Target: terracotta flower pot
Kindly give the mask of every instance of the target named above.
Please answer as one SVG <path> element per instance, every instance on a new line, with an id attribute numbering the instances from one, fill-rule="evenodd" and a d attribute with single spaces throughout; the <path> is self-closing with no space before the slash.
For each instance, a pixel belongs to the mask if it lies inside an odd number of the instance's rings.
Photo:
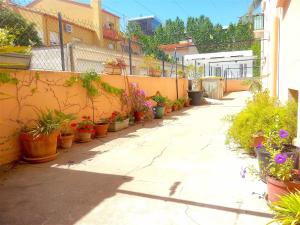
<path id="1" fill-rule="evenodd" d="M 23 157 L 24 160 L 29 162 L 32 163 L 38 163 L 47 162 L 53 160 L 57 157 L 58 153 L 57 152 L 57 139 L 59 134 L 58 130 L 57 132 L 54 132 L 48 136 L 44 135 L 42 135 L 37 138 L 35 138 L 31 135 L 26 133 L 22 133 L 20 137 L 22 149 Z"/>
<path id="2" fill-rule="evenodd" d="M 143 112 L 134 112 L 135 121 L 138 122 L 144 121 L 145 115 L 145 113 Z"/>
<path id="3" fill-rule="evenodd" d="M 271 177 L 267 177 L 267 182 L 268 196 L 268 200 L 272 202 L 278 201 L 280 197 L 280 196 L 285 195 L 291 192 L 295 192 L 298 190 L 300 190 L 300 183 L 291 181 L 287 181 L 283 182 L 284 181 L 279 181 Z"/>
<path id="4" fill-rule="evenodd" d="M 190 99 L 189 99 L 185 101 L 184 106 L 185 107 L 189 107 L 190 105 Z"/>
<path id="5" fill-rule="evenodd" d="M 106 137 L 108 133 L 108 131 L 109 123 L 99 123 L 94 125 L 95 133 L 95 137 L 98 138 Z"/>
<path id="6" fill-rule="evenodd" d="M 64 149 L 68 149 L 72 147 L 73 142 L 74 138 L 74 135 L 72 134 L 68 134 L 70 135 L 60 135 L 59 140 L 60 138 L 60 147 Z"/>
<path id="7" fill-rule="evenodd" d="M 107 64 L 106 64 L 104 68 L 104 73 L 110 75 L 121 75 L 122 73 L 122 69 L 118 66 Z"/>
<path id="8" fill-rule="evenodd" d="M 82 143 L 89 142 L 91 141 L 92 133 L 90 132 L 78 132 L 77 137 L 77 141 Z"/>
<path id="9" fill-rule="evenodd" d="M 172 111 L 172 107 L 168 106 L 165 107 L 165 113 L 164 111 L 165 116 L 169 115 Z"/>
<path id="10" fill-rule="evenodd" d="M 252 147 L 255 148 L 260 144 L 262 144 L 264 142 L 265 138 L 263 133 L 258 133 L 255 135 L 253 135 L 252 143 Z"/>
<path id="11" fill-rule="evenodd" d="M 178 111 L 179 108 L 178 105 L 173 105 L 172 107 L 172 111 Z"/>

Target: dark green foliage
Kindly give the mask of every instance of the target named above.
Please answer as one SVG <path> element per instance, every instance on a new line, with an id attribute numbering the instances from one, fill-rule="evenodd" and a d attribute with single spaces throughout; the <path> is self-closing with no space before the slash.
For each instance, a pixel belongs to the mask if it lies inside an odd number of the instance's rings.
<path id="1" fill-rule="evenodd" d="M 224 51 L 246 50 L 251 49 L 253 38 L 253 28 L 252 23 L 244 23 L 240 21 L 236 24 L 230 24 L 227 29 L 223 29 L 222 25 L 218 24 L 213 24 L 209 18 L 202 15 L 199 17 L 189 17 L 186 24 L 178 17 L 174 20 L 167 20 L 164 25 L 157 28 L 153 36 L 148 36 L 143 34 L 138 24 L 129 24 L 127 31 L 127 36 L 130 37 L 136 36 L 141 44 L 146 55 L 153 55 L 159 59 L 167 59 L 163 52 L 158 47 L 163 44 L 169 44 L 176 43 L 191 37 L 197 48 L 200 53 Z"/>
<path id="2" fill-rule="evenodd" d="M 22 16 L 15 12 L 9 9 L 4 7 L 2 3 L 0 1 L 0 28 L 2 28 L 8 30 L 10 35 L 12 35 L 15 37 L 14 42 L 13 44 L 17 46 L 38 46 L 42 44 L 37 32 L 35 28 L 35 24 L 27 22 Z"/>

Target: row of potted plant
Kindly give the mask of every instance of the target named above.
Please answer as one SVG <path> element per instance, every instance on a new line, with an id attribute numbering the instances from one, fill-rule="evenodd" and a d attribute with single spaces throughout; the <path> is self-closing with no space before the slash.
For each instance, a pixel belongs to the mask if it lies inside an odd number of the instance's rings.
<path id="1" fill-rule="evenodd" d="M 95 122 L 88 116 L 83 116 L 80 122 L 76 123 L 72 122 L 77 118 L 72 114 L 68 114 L 55 110 L 42 110 L 37 113 L 37 119 L 33 120 L 22 128 L 20 136 L 21 145 L 24 159 L 29 162 L 38 163 L 49 161 L 54 159 L 58 156 L 57 147 L 59 146 L 65 149 L 71 148 L 73 141 L 76 141 L 82 143 L 91 141 L 94 138 L 99 138 L 106 137 L 108 133 L 118 131 L 124 129 L 137 122 L 145 121 L 146 119 L 159 118 L 163 118 L 166 112 L 165 107 L 168 108 L 168 102 L 173 102 L 162 96 L 154 96 L 151 98 L 157 105 L 153 105 L 150 100 L 147 100 L 143 91 L 138 88 L 134 89 L 138 98 L 134 102 L 133 112 L 128 115 L 117 112 L 113 112 L 109 118 L 104 119 L 100 119 Z"/>

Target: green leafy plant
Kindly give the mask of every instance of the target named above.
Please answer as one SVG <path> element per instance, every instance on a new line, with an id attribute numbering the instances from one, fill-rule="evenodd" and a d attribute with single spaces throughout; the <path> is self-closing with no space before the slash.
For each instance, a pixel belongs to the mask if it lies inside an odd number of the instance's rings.
<path id="1" fill-rule="evenodd" d="M 48 110 L 41 110 L 37 111 L 37 115 L 38 117 L 37 119 L 33 121 L 33 126 L 27 128 L 27 132 L 33 136 L 34 138 L 38 138 L 39 136 L 44 135 L 48 136 L 54 132 L 60 130 L 63 124 L 62 115 L 55 110 L 46 109 Z"/>
<path id="2" fill-rule="evenodd" d="M 168 107 L 172 107 L 173 105 L 173 101 L 166 97 L 166 100 L 165 105 Z"/>
<path id="3" fill-rule="evenodd" d="M 233 142 L 243 148 L 246 152 L 251 153 L 253 152 L 253 148 L 252 143 L 253 137 L 259 130 L 266 134 L 273 130 L 283 129 L 289 132 L 289 136 L 287 139 L 287 143 L 292 143 L 292 141 L 296 135 L 297 113 L 297 104 L 293 101 L 283 105 L 275 98 L 270 96 L 268 91 L 264 91 L 255 94 L 247 103 L 246 107 L 239 113 L 235 115 L 226 118 L 231 124 L 231 125 L 227 133 L 227 142 Z"/>
<path id="4" fill-rule="evenodd" d="M 18 79 L 13 77 L 8 73 L 4 72 L 0 72 L 0 84 L 17 84 L 19 83 Z"/>
<path id="5" fill-rule="evenodd" d="M 299 191 L 295 193 L 290 193 L 281 197 L 279 201 L 275 202 L 270 205 L 271 210 L 274 212 L 275 216 L 274 215 L 274 220 L 268 223 L 267 225 L 274 223 L 278 223 L 282 225 L 299 225 L 300 223 L 300 191 Z"/>
<path id="6" fill-rule="evenodd" d="M 183 107 L 185 102 L 185 99 L 183 98 L 179 98 L 178 101 L 180 107 Z"/>
<path id="7" fill-rule="evenodd" d="M 166 101 L 167 101 L 166 97 L 160 96 L 161 95 L 156 95 L 152 97 L 152 100 L 156 102 L 157 104 L 157 106 L 161 106 L 161 107 L 165 106 Z"/>
<path id="8" fill-rule="evenodd" d="M 74 114 L 67 114 L 60 111 L 55 111 L 55 112 L 60 119 L 61 121 L 61 135 L 69 135 L 74 133 L 74 126 L 70 123 L 77 118 L 76 117 Z"/>

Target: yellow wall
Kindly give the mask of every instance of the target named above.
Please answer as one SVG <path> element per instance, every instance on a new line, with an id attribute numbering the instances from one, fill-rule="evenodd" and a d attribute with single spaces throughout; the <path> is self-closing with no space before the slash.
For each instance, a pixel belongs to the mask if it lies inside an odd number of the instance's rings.
<path id="1" fill-rule="evenodd" d="M 73 41 L 73 38 L 77 38 L 79 39 L 84 43 L 93 45 L 97 45 L 96 39 L 95 37 L 96 35 L 94 31 L 86 29 L 82 27 L 71 24 L 73 28 L 73 30 L 71 33 L 65 32 L 63 29 L 63 33 L 64 45 Z M 54 32 L 58 33 L 59 31 L 58 24 L 58 20 L 55 18 L 47 16 L 43 16 L 45 17 L 45 23 L 44 32 L 48 38 L 47 44 L 49 47 L 50 43 L 50 32 Z M 68 22 L 63 22 L 63 27 L 66 23 Z"/>
<path id="2" fill-rule="evenodd" d="M 33 4 L 32 7 L 48 13 L 51 13 L 56 16 L 58 11 L 59 13 L 60 11 L 63 15 L 63 16 L 67 17 L 76 21 L 85 21 L 86 23 L 93 24 L 93 16 L 91 7 L 88 6 L 90 5 L 84 6 L 78 5 L 66 2 L 67 1 L 53 0 L 43 0 L 41 1 L 37 1 L 36 4 Z"/>
<path id="3" fill-rule="evenodd" d="M 0 110 L 0 165 L 19 159 L 20 151 L 17 132 L 20 128 L 19 120 L 25 122 L 36 117 L 34 110 L 47 108 L 52 109 L 58 109 L 67 113 L 75 113 L 79 119 L 84 115 L 92 116 L 92 108 L 90 100 L 87 98 L 85 89 L 79 84 L 69 87 L 64 86 L 66 80 L 76 73 L 63 72 L 27 71 L 18 71 L 14 72 L 10 72 L 11 76 L 17 78 L 20 82 L 17 86 L 14 84 L 4 84 L 0 85 L 0 94 L 1 108 L 6 110 Z M 129 81 L 134 82 L 139 84 L 140 88 L 144 89 L 147 96 L 152 96 L 158 91 L 163 95 L 175 101 L 176 97 L 176 92 L 175 79 L 172 78 L 152 77 L 129 76 Z M 127 107 L 121 107 L 121 103 L 119 97 L 114 96 L 100 89 L 100 96 L 95 99 L 95 119 L 105 118 L 109 117 L 114 110 L 126 112 Z M 105 76 L 101 79 L 115 87 L 124 89 L 125 85 L 124 80 L 124 76 Z M 179 79 L 179 97 L 184 97 L 186 93 L 187 83 L 187 79 Z"/>
<path id="4" fill-rule="evenodd" d="M 84 37 L 86 31 L 81 29 L 77 27 L 77 30 L 81 30 L 73 36 L 77 37 L 80 32 L 81 34 L 81 40 L 83 40 L 83 43 L 97 45 L 107 48 L 108 42 L 113 42 L 119 51 L 120 49 L 120 44 L 112 40 L 103 40 L 103 36 L 102 27 L 106 25 L 109 22 L 114 24 L 114 29 L 118 32 L 120 32 L 120 25 L 119 18 L 109 14 L 102 11 L 101 6 L 97 8 L 97 2 L 96 0 L 94 8 L 89 5 L 74 4 L 59 0 L 41 0 L 31 6 L 32 8 L 40 10 L 52 15 L 57 16 L 57 12 L 61 12 L 63 19 L 74 23 L 87 28 L 94 30 L 95 33 L 91 44 L 91 37 L 85 38 Z M 88 38 L 87 42 L 84 41 Z M 69 34 L 67 35 L 73 35 Z"/>

